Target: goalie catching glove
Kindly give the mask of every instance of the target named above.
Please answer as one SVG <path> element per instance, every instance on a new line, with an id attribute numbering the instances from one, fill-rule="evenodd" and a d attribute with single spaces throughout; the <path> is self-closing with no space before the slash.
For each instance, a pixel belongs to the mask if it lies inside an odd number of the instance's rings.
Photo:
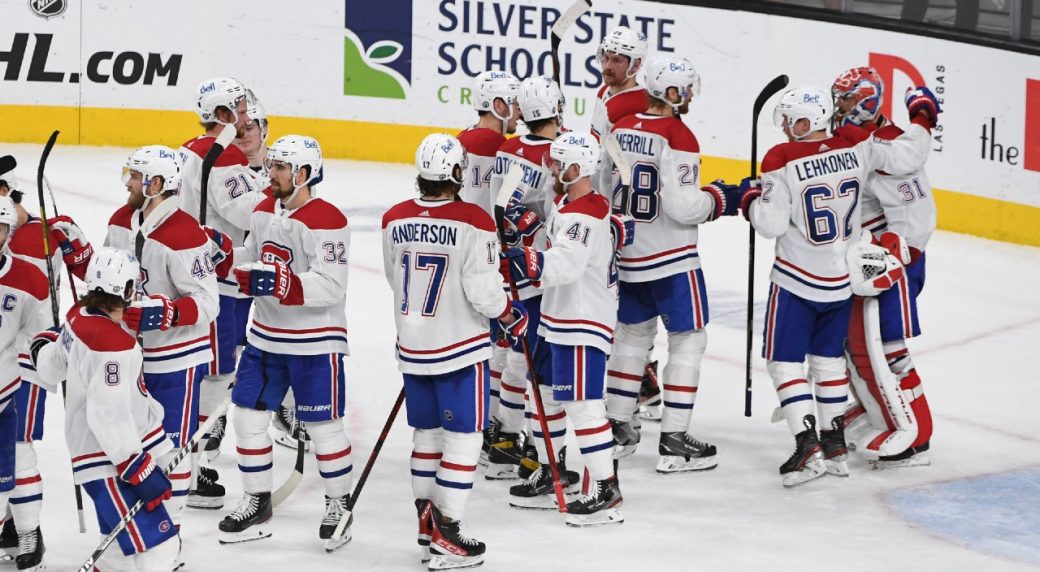
<path id="1" fill-rule="evenodd" d="M 861 242 L 851 245 L 846 255 L 850 278 L 851 288 L 854 294 L 860 296 L 876 296 L 890 288 L 905 276 L 903 263 L 886 248 L 873 242 L 870 234 L 864 233 Z M 892 233 L 898 239 L 898 243 L 902 244 L 902 239 Z M 909 260 L 909 252 L 907 248 L 905 257 Z"/>

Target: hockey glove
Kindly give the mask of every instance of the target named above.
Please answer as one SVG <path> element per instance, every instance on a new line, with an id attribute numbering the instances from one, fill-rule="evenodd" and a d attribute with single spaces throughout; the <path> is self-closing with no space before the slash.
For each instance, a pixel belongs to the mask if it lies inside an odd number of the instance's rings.
<path id="1" fill-rule="evenodd" d="M 738 189 L 739 203 L 739 209 L 742 213 L 745 219 L 750 222 L 750 210 L 752 203 L 762 195 L 761 180 L 748 178 L 743 179 Z"/>
<path id="2" fill-rule="evenodd" d="M 611 233 L 614 243 L 614 248 L 615 254 L 620 253 L 623 248 L 630 245 L 634 242 L 635 232 L 635 221 L 631 216 L 625 215 L 611 214 L 609 220 Z"/>
<path id="3" fill-rule="evenodd" d="M 934 128 L 937 124 L 938 116 L 942 111 L 937 99 L 930 89 L 924 86 L 921 86 L 914 89 L 908 89 L 905 96 L 905 103 L 911 120 L 915 119 L 919 116 L 923 118 L 929 127 Z"/>
<path id="4" fill-rule="evenodd" d="M 272 296 L 278 299 L 285 305 L 299 305 L 303 303 L 302 286 L 299 279 L 284 262 L 277 260 L 271 263 L 257 262 L 236 267 L 234 273 L 241 292 L 251 296 Z"/>
<path id="5" fill-rule="evenodd" d="M 48 219 L 48 227 L 52 229 L 52 233 L 62 252 L 63 259 L 67 267 L 74 269 L 89 262 L 93 252 L 92 246 L 81 229 L 69 216 L 58 216 Z"/>
<path id="6" fill-rule="evenodd" d="M 708 220 L 712 221 L 724 216 L 732 216 L 737 214 L 739 205 L 740 190 L 738 186 L 726 184 L 722 179 L 717 179 L 710 184 L 701 188 L 702 191 L 707 193 L 712 196 L 715 207 Z"/>
<path id="7" fill-rule="evenodd" d="M 510 246 L 532 246 L 534 242 L 534 237 L 538 230 L 542 228 L 543 224 L 542 222 L 533 211 L 521 205 L 509 206 L 505 211 L 504 216 L 508 224 L 508 230 L 506 234 L 507 244 Z"/>
<path id="8" fill-rule="evenodd" d="M 38 354 L 45 346 L 55 342 L 59 339 L 61 329 L 57 327 L 51 327 L 36 334 L 32 339 L 30 343 L 30 359 L 34 368 L 37 366 Z"/>
<path id="9" fill-rule="evenodd" d="M 522 351 L 522 341 L 526 335 L 529 323 L 527 311 L 521 303 L 516 301 L 510 301 L 507 309 L 503 316 L 498 319 L 499 325 L 506 339 L 514 350 L 519 352 Z M 507 316 L 512 316 L 515 320 L 507 325 L 503 320 Z"/>
<path id="10" fill-rule="evenodd" d="M 130 329 L 139 332 L 158 330 L 164 331 L 175 325 L 178 315 L 177 308 L 174 301 L 163 295 L 153 295 L 135 302 L 124 311 L 123 319 Z"/>
<path id="11" fill-rule="evenodd" d="M 509 272 L 514 282 L 518 282 L 529 280 L 536 283 L 541 277 L 544 258 L 544 254 L 541 252 L 529 247 L 514 247 L 500 254 L 500 257 L 508 262 Z"/>
<path id="12" fill-rule="evenodd" d="M 233 263 L 233 245 L 231 239 L 225 234 L 212 228 L 208 227 L 203 227 L 211 242 L 210 255 L 212 264 L 218 278 L 222 279 L 226 279 L 231 270 Z"/>
<path id="13" fill-rule="evenodd" d="M 150 512 L 161 506 L 163 501 L 172 498 L 171 483 L 162 470 L 157 470 L 155 462 L 149 453 L 142 452 L 129 458 L 118 465 L 119 478 L 131 486 L 135 493 L 145 506 L 146 510 Z"/>
<path id="14" fill-rule="evenodd" d="M 895 283 L 904 278 L 904 267 L 896 257 L 889 253 L 886 248 L 872 243 L 869 237 L 864 236 L 863 240 L 850 246 L 846 255 L 850 278 L 850 283 L 853 293 L 860 296 L 876 296 L 892 287 Z"/>
<path id="15" fill-rule="evenodd" d="M 912 260 L 911 251 L 904 239 L 896 233 L 892 232 L 884 232 L 879 238 L 877 242 L 901 263 L 904 265 L 910 264 Z"/>

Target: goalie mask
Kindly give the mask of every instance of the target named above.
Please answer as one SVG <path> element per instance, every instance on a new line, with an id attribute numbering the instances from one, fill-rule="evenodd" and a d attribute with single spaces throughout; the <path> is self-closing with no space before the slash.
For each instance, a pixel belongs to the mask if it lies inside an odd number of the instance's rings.
<path id="1" fill-rule="evenodd" d="M 887 249 L 881 246 L 871 243 L 869 233 L 863 233 L 863 241 L 852 244 L 847 251 L 846 258 L 848 264 L 851 289 L 855 295 L 869 297 L 878 295 L 891 287 L 897 282 L 904 278 L 904 267 L 896 257 L 889 253 Z"/>

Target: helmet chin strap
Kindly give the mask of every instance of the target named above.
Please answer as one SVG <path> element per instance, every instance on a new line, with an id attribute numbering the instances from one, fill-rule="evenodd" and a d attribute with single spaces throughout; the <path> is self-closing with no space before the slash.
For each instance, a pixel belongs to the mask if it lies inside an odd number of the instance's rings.
<path id="1" fill-rule="evenodd" d="M 162 192 L 154 195 L 149 195 L 147 191 L 150 186 L 151 181 L 155 179 L 149 178 L 148 180 L 143 182 L 144 187 L 142 193 L 144 197 L 144 201 L 141 206 L 138 210 L 142 212 L 147 210 L 152 200 L 162 194 Z"/>
<path id="2" fill-rule="evenodd" d="M 569 186 L 573 184 L 582 178 L 580 175 L 580 167 L 579 170 L 579 176 L 570 181 L 565 181 L 564 178 L 565 173 L 569 170 L 570 166 L 575 165 L 575 163 L 571 163 L 564 167 L 560 175 L 559 179 L 565 193 L 568 191 Z"/>
<path id="3" fill-rule="evenodd" d="M 293 202 L 302 187 L 306 186 L 309 181 L 299 185 L 293 184 L 293 192 L 287 197 L 280 200 L 284 208 L 289 204 Z M 294 169 L 292 172 L 292 178 L 294 182 L 296 175 L 300 169 Z"/>

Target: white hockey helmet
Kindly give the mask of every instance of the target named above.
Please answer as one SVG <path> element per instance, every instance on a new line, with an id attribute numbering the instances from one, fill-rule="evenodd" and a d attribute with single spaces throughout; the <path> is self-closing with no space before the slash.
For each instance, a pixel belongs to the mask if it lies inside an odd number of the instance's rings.
<path id="1" fill-rule="evenodd" d="M 773 119 L 776 126 L 782 129 L 786 124 L 789 133 L 793 134 L 793 129 L 796 122 L 802 119 L 808 119 L 811 127 L 803 134 L 795 139 L 800 139 L 813 132 L 827 129 L 830 124 L 833 113 L 833 103 L 831 95 L 828 91 L 818 86 L 806 85 L 790 89 L 783 94 L 774 110 Z"/>
<path id="2" fill-rule="evenodd" d="M 18 214 L 13 200 L 8 196 L 0 196 L 0 225 L 7 225 L 7 238 L 5 242 L 0 242 L 0 251 L 4 246 L 10 239 L 18 223 Z"/>
<path id="3" fill-rule="evenodd" d="M 278 139 L 268 148 L 265 166 L 269 173 L 273 162 L 284 162 L 290 166 L 294 192 L 283 201 L 284 205 L 290 203 L 295 197 L 300 188 L 307 185 L 313 185 L 320 181 L 323 175 L 323 163 L 321 150 L 317 141 L 311 137 L 300 135 L 286 135 Z M 296 173 L 304 166 L 309 167 L 308 179 L 299 185 L 295 184 Z"/>
<path id="4" fill-rule="evenodd" d="M 636 75 L 640 63 L 645 59 L 648 50 L 646 37 L 643 33 L 635 31 L 625 26 L 617 26 L 608 35 L 604 37 L 597 51 L 597 59 L 601 60 L 605 53 L 610 52 L 626 56 L 630 58 L 630 65 L 626 74 L 626 78 L 630 78 Z"/>
<path id="5" fill-rule="evenodd" d="M 424 138 L 416 152 L 416 166 L 420 178 L 430 181 L 442 181 L 449 180 L 459 185 L 463 183 L 468 164 L 468 154 L 458 139 L 450 135 L 441 133 L 433 133 Z M 457 166 L 460 171 L 460 176 L 456 179 L 455 172 Z"/>
<path id="6" fill-rule="evenodd" d="M 596 139 L 589 133 L 571 131 L 560 135 L 550 145 L 550 158 L 560 164 L 560 180 L 565 188 L 577 180 L 581 178 L 593 175 L 597 169 L 600 156 L 600 148 Z M 578 164 L 579 172 L 577 177 L 570 181 L 563 181 L 563 174 L 574 164 Z"/>
<path id="7" fill-rule="evenodd" d="M 561 89 L 551 77 L 545 76 L 533 76 L 524 80 L 521 85 L 518 99 L 521 115 L 525 122 L 542 120 L 554 117 L 559 118 L 562 125 L 562 115 L 565 99 Z"/>
<path id="8" fill-rule="evenodd" d="M 260 130 L 261 140 L 265 143 L 269 135 L 267 115 L 265 109 L 259 100 L 255 100 L 247 106 L 247 114 L 250 120 L 251 121 L 256 123 Z"/>
<path id="9" fill-rule="evenodd" d="M 673 56 L 658 56 L 649 61 L 645 69 L 645 83 L 650 96 L 666 102 L 674 109 L 678 109 L 682 105 L 667 101 L 667 93 L 669 88 L 676 88 L 679 93 L 681 102 L 696 96 L 700 93 L 700 77 L 690 61 L 685 58 Z"/>
<path id="10" fill-rule="evenodd" d="M 97 291 L 117 296 L 128 303 L 135 294 L 137 282 L 140 278 L 140 267 L 138 259 L 129 251 L 110 247 L 101 247 L 96 250 L 89 263 L 85 275 L 87 290 L 92 292 Z"/>
<path id="11" fill-rule="evenodd" d="M 474 107 L 477 111 L 488 111 L 495 117 L 503 121 L 509 121 L 513 116 L 513 104 L 517 99 L 520 88 L 520 82 L 514 75 L 504 71 L 484 71 L 474 79 L 473 97 Z M 494 104 L 495 99 L 502 99 L 509 109 L 509 116 L 501 116 L 495 111 Z"/>
<path id="12" fill-rule="evenodd" d="M 155 176 L 160 176 L 163 180 L 162 192 L 179 192 L 181 177 L 181 163 L 177 152 L 168 147 L 160 145 L 152 145 L 138 148 L 129 156 L 124 165 L 121 179 L 124 185 L 129 184 L 131 172 L 141 173 L 145 192 Z M 142 210 L 147 207 L 148 203 L 154 196 L 145 193 L 145 203 L 141 206 Z"/>
<path id="13" fill-rule="evenodd" d="M 210 123 L 233 124 L 237 122 L 237 114 L 236 109 L 240 100 L 248 98 L 247 90 L 239 81 L 229 77 L 221 77 L 207 80 L 199 84 L 196 90 L 196 112 L 204 123 Z M 224 107 L 230 110 L 234 119 L 228 123 L 221 122 L 216 116 L 217 107 Z"/>

